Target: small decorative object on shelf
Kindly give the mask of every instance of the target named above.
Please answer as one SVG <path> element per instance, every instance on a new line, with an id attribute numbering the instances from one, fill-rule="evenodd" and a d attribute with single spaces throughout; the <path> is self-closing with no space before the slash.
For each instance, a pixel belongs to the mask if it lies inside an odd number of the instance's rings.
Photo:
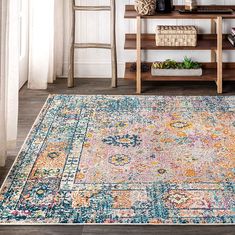
<path id="1" fill-rule="evenodd" d="M 197 5 L 196 0 L 185 0 L 185 10 L 189 11 L 193 11 L 197 10 Z"/>
<path id="2" fill-rule="evenodd" d="M 233 27 L 231 31 L 232 36 L 235 36 L 235 27 Z"/>
<path id="3" fill-rule="evenodd" d="M 135 9 L 139 15 L 154 15 L 156 10 L 156 0 L 135 0 Z"/>
<path id="4" fill-rule="evenodd" d="M 156 3 L 156 12 L 163 13 L 170 13 L 173 9 L 173 0 L 157 0 Z"/>
<path id="5" fill-rule="evenodd" d="M 230 43 L 231 43 L 234 48 L 235 46 L 235 28 L 232 28 L 231 32 L 228 36 L 228 39 Z"/>
<path id="6" fill-rule="evenodd" d="M 157 26 L 156 39 L 156 46 L 181 46 L 196 47 L 197 45 L 197 30 L 195 26 L 163 26 L 159 25 L 161 26 Z"/>
<path id="7" fill-rule="evenodd" d="M 149 72 L 151 70 L 151 66 L 148 64 L 143 62 L 142 64 L 141 62 L 141 71 L 144 72 Z M 130 68 L 131 73 L 132 72 L 136 72 L 136 63 L 133 63 Z"/>
<path id="8" fill-rule="evenodd" d="M 184 62 L 178 62 L 169 59 L 163 62 L 153 62 L 151 70 L 152 76 L 202 76 L 202 69 L 201 65 L 197 62 L 196 62 L 189 58 L 185 57 L 183 61 Z"/>

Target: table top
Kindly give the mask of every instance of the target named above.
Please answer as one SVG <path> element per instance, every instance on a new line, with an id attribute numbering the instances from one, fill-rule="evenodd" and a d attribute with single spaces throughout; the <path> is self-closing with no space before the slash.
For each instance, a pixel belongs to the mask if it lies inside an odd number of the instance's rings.
<path id="1" fill-rule="evenodd" d="M 234 11 L 234 13 L 232 14 L 187 14 L 180 14 L 178 10 L 183 8 L 183 6 L 176 6 L 176 9 L 170 13 L 156 13 L 155 15 L 147 16 L 141 16 L 141 18 L 146 19 L 215 19 L 220 16 L 223 18 L 228 19 L 235 19 L 235 7 L 234 5 L 218 6 L 200 6 L 203 7 L 214 9 L 233 9 Z M 136 18 L 138 15 L 134 8 L 134 5 L 126 5 L 125 14 L 125 18 L 130 19 Z"/>

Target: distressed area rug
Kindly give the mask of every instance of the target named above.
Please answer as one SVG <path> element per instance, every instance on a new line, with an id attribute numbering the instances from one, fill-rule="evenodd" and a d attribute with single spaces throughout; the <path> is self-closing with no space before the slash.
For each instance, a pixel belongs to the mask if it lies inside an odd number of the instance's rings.
<path id="1" fill-rule="evenodd" d="M 234 201 L 235 131 L 235 97 L 164 97 L 148 96 L 144 97 L 136 96 L 80 96 L 52 95 L 48 99 L 29 135 L 0 192 L 0 224 L 166 224 L 233 224 L 235 220 L 234 213 Z"/>

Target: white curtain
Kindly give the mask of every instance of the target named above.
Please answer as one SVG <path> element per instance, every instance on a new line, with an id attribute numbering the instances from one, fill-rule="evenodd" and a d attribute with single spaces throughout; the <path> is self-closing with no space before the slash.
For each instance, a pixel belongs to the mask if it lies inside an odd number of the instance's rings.
<path id="1" fill-rule="evenodd" d="M 19 0 L 1 0 L 0 5 L 1 9 L 0 10 L 0 166 L 4 166 L 6 158 L 8 148 L 15 147 L 17 135 L 18 111 L 18 101 L 19 79 L 19 14 Z"/>
<path id="2" fill-rule="evenodd" d="M 70 2 L 70 0 L 30 0 L 29 3 L 29 70 L 28 87 L 31 89 L 46 89 L 48 83 L 52 83 L 56 78 L 56 76 L 62 75 L 63 71 L 63 59 L 64 25 L 64 5 L 66 2 Z"/>

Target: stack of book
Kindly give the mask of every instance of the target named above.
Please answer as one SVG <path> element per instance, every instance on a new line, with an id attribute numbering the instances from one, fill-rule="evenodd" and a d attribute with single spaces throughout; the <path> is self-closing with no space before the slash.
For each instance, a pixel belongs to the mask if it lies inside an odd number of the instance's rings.
<path id="1" fill-rule="evenodd" d="M 235 47 L 235 27 L 233 28 L 232 28 L 231 32 L 228 36 L 228 39 L 233 46 Z"/>

